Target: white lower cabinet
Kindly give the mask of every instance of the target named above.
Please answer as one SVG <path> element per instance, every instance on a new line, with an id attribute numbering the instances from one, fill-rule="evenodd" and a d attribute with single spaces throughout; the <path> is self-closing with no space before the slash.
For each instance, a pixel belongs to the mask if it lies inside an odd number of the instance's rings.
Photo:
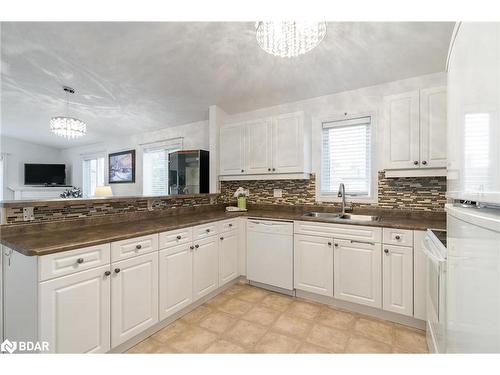
<path id="1" fill-rule="evenodd" d="M 410 247 L 388 245 L 384 245 L 383 266 L 383 309 L 405 315 L 413 316 L 413 249 Z"/>
<path id="2" fill-rule="evenodd" d="M 294 286 L 296 289 L 310 292 L 326 296 L 333 297 L 333 291 L 334 259 L 332 247 L 333 239 L 324 237 L 294 234 Z"/>
<path id="3" fill-rule="evenodd" d="M 335 240 L 334 247 L 334 273 L 335 277 L 334 284 L 335 298 L 378 308 L 382 307 L 381 259 L 381 245 L 377 243 L 360 242 L 353 240 Z"/>
<path id="4" fill-rule="evenodd" d="M 113 347 L 118 345 L 133 337 L 158 322 L 158 252 L 152 253 L 132 258 L 112 264 L 111 307 L 111 342 Z"/>
<path id="5" fill-rule="evenodd" d="M 110 350 L 110 287 L 111 281 L 110 276 L 104 273 L 109 273 L 109 264 L 104 266 L 43 282 L 39 284 L 40 341 L 46 341 L 50 343 L 50 353 L 103 353 Z"/>
<path id="6" fill-rule="evenodd" d="M 219 239 L 220 240 L 219 247 L 219 285 L 222 285 L 238 277 L 238 251 L 239 247 L 238 245 L 239 239 L 237 230 L 232 230 L 226 233 L 222 233 Z"/>
<path id="7" fill-rule="evenodd" d="M 191 244 L 177 246 L 160 251 L 159 256 L 159 308 L 160 320 L 163 320 L 176 312 L 191 304 L 193 300 L 193 252 Z"/>
<path id="8" fill-rule="evenodd" d="M 194 242 L 193 271 L 193 300 L 195 301 L 218 288 L 219 268 L 219 240 L 218 236 L 212 236 L 207 238 L 200 240 Z"/>

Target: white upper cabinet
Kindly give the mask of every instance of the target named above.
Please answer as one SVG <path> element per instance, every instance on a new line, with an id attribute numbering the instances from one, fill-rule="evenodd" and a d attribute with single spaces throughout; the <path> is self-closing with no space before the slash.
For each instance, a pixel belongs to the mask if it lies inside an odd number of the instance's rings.
<path id="1" fill-rule="evenodd" d="M 419 166 L 419 91 L 417 90 L 401 94 L 388 96 L 384 98 L 385 115 L 386 122 L 387 168 L 398 169 L 413 168 Z"/>
<path id="2" fill-rule="evenodd" d="M 443 176 L 447 158 L 446 143 L 446 125 L 447 121 L 446 92 L 445 86 L 419 90 L 384 97 L 384 115 L 386 123 L 385 132 L 385 170 L 415 170 L 414 175 L 421 175 L 430 169 L 442 169 Z"/>
<path id="3" fill-rule="evenodd" d="M 248 174 L 264 174 L 272 172 L 273 165 L 272 156 L 272 123 L 271 119 L 261 119 L 246 124 L 246 165 L 245 172 Z"/>
<path id="4" fill-rule="evenodd" d="M 434 88 L 421 90 L 420 95 L 420 160 L 422 167 L 435 168 L 446 168 L 447 155 L 446 144 L 446 140 L 447 136 L 446 131 L 447 112 L 446 101 L 446 87 L 438 87 Z"/>
<path id="5" fill-rule="evenodd" d="M 303 121 L 304 121 L 302 113 L 294 113 L 277 116 L 273 119 L 273 172 L 278 173 L 300 173 L 304 172 L 304 146 Z"/>
<path id="6" fill-rule="evenodd" d="M 334 296 L 338 299 L 378 308 L 382 307 L 381 245 L 378 243 L 373 243 L 350 240 L 335 240 L 334 249 Z"/>
<path id="7" fill-rule="evenodd" d="M 251 175 L 247 178 L 257 179 L 261 176 L 271 179 L 286 174 L 304 174 L 310 172 L 310 148 L 305 146 L 310 139 L 310 131 L 305 132 L 303 112 L 298 112 L 223 126 L 220 132 L 220 147 L 221 151 L 220 162 L 220 176 L 232 176 Z"/>
<path id="8" fill-rule="evenodd" d="M 220 128 L 220 175 L 240 175 L 245 173 L 245 141 L 246 133 L 245 135 L 246 127 L 242 124 L 235 124 Z"/>

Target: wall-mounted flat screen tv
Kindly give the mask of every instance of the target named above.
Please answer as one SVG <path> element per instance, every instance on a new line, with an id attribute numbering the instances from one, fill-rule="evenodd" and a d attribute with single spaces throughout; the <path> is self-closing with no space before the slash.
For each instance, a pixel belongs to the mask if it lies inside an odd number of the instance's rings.
<path id="1" fill-rule="evenodd" d="M 24 181 L 25 185 L 65 185 L 66 181 L 65 164 L 24 164 Z"/>

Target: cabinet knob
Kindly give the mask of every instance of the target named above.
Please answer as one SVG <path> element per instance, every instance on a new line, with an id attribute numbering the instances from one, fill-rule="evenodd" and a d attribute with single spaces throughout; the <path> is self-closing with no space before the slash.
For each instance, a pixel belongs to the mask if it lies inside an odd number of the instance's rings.
<path id="1" fill-rule="evenodd" d="M 195 246 L 196 249 L 200 247 L 199 246 L 197 243 Z"/>
<path id="2" fill-rule="evenodd" d="M 121 269 L 120 271 L 120 268 L 115 268 L 114 271 L 116 274 L 120 273 Z"/>
<path id="3" fill-rule="evenodd" d="M 228 226 L 231 227 L 234 225 L 231 223 L 229 223 Z"/>
<path id="4" fill-rule="evenodd" d="M 389 250 L 388 249 L 384 249 L 384 253 L 387 254 L 389 253 Z"/>
<path id="5" fill-rule="evenodd" d="M 418 161 L 414 161 L 414 165 L 418 165 L 420 163 Z"/>
<path id="6" fill-rule="evenodd" d="M 395 238 L 396 240 L 400 240 L 401 239 L 400 235 L 396 235 Z"/>
<path id="7" fill-rule="evenodd" d="M 78 258 L 76 262 L 79 264 L 82 264 L 84 261 L 84 259 L 82 258 Z"/>
<path id="8" fill-rule="evenodd" d="M 141 249 L 142 247 L 141 243 L 140 245 L 139 243 L 137 246 L 136 244 L 136 249 Z"/>
<path id="9" fill-rule="evenodd" d="M 192 251 L 194 248 L 194 246 L 191 245 L 190 248 Z"/>
<path id="10" fill-rule="evenodd" d="M 332 246 L 332 242 L 328 242 L 328 246 Z"/>
<path id="11" fill-rule="evenodd" d="M 271 171 L 271 168 L 268 168 L 268 171 Z"/>
<path id="12" fill-rule="evenodd" d="M 210 231 L 210 229 L 207 228 L 206 231 L 208 234 Z"/>
<path id="13" fill-rule="evenodd" d="M 220 237 L 220 240 L 224 240 L 224 237 Z"/>
<path id="14" fill-rule="evenodd" d="M 111 271 L 107 270 L 109 271 L 105 271 L 104 275 L 106 276 L 110 276 L 111 275 Z"/>
<path id="15" fill-rule="evenodd" d="M 422 161 L 423 166 L 424 165 L 427 165 L 427 161 Z"/>
<path id="16" fill-rule="evenodd" d="M 242 174 L 244 171 L 244 169 L 241 169 Z"/>
<path id="17" fill-rule="evenodd" d="M 179 240 L 182 238 L 179 234 L 176 238 Z"/>
<path id="18" fill-rule="evenodd" d="M 272 171 L 276 171 L 276 169 L 274 168 L 272 168 Z"/>

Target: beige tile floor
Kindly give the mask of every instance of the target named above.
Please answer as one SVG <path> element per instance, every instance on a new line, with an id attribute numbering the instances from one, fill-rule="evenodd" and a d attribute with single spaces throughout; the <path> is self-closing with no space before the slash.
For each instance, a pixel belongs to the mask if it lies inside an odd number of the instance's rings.
<path id="1" fill-rule="evenodd" d="M 346 311 L 339 310 L 320 304 L 271 292 L 244 284 L 238 283 L 130 349 L 127 353 L 423 353 L 427 352 L 425 332 L 389 322 Z"/>

